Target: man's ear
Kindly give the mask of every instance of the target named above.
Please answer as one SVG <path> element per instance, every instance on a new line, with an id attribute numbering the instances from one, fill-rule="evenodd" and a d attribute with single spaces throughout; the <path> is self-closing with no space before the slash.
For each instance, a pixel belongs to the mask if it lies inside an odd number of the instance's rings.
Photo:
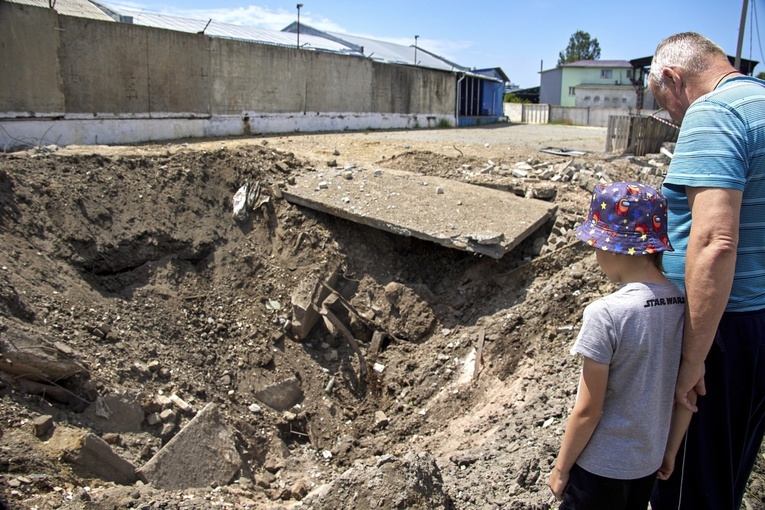
<path id="1" fill-rule="evenodd" d="M 665 67 L 662 71 L 664 79 L 665 85 L 671 90 L 674 95 L 679 95 L 683 85 L 683 80 L 682 73 L 678 69 L 670 67 Z"/>

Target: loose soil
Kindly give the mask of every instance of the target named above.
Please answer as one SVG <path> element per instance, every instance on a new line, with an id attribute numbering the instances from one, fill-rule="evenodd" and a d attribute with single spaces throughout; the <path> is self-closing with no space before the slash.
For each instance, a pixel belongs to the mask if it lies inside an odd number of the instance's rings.
<path id="1" fill-rule="evenodd" d="M 292 135 L 165 143 L 138 146 L 41 148 L 0 156 L 0 337 L 25 327 L 75 359 L 85 371 L 50 385 L 60 391 L 31 391 L 19 375 L 0 371 L 0 499 L 10 508 L 297 508 L 546 509 L 555 507 L 546 483 L 576 392 L 580 361 L 568 353 L 578 331 L 583 306 L 614 288 L 599 271 L 592 253 L 571 236 L 570 229 L 585 216 L 589 195 L 577 179 L 565 182 L 519 180 L 511 175 L 516 163 L 601 172 L 607 180 L 639 179 L 641 168 L 659 164 L 659 157 L 629 158 L 605 152 L 605 129 L 562 126 L 505 125 L 464 129 Z M 335 167 L 398 169 L 496 187 L 520 194 L 542 187 L 558 207 L 556 218 L 499 260 L 384 232 L 288 203 L 279 192 L 297 174 Z M 162 491 L 148 484 L 120 485 L 83 474 L 50 445 L 56 430 L 88 431 L 102 437 L 116 453 L 140 468 L 208 403 L 216 404 L 233 433 L 244 465 L 228 485 Z M 334 289 L 340 297 L 332 310 L 354 336 L 358 352 L 343 334 L 319 321 L 305 340 L 294 337 L 291 298 L 300 286 L 329 275 L 335 267 L 340 275 Z M 136 396 L 146 416 L 158 411 L 157 396 L 176 394 L 192 406 L 192 412 L 179 411 L 175 429 L 143 421 L 132 431 L 122 431 L 119 423 L 94 417 L 93 407 L 101 396 Z M 254 397 L 258 390 L 288 380 L 297 381 L 303 398 L 289 410 L 271 408 Z M 259 185 L 259 200 L 243 221 L 232 217 L 232 196 L 246 182 Z M 759 462 L 746 495 L 747 508 L 764 508 L 763 466 Z M 42 415 L 53 416 L 55 431 L 38 438 L 31 421 Z M 584 155 L 560 156 L 538 151 L 544 147 L 586 151 Z"/>

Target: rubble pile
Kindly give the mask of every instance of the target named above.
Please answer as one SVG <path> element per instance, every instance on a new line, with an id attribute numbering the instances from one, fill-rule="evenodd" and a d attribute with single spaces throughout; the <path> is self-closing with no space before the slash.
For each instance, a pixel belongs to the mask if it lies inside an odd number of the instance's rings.
<path id="1" fill-rule="evenodd" d="M 576 389 L 578 364 L 567 352 L 576 335 L 584 305 L 613 288 L 598 271 L 592 254 L 571 235 L 583 218 L 593 185 L 610 180 L 641 179 L 657 185 L 669 159 L 665 153 L 642 159 L 606 154 L 544 152 L 531 149 L 496 155 L 487 143 L 484 157 L 451 156 L 407 149 L 374 165 L 483 186 L 554 205 L 555 214 L 503 257 L 493 258 L 385 231 L 288 202 L 283 193 L 303 172 L 326 172 L 345 155 L 327 142 L 330 159 L 304 160 L 272 148 L 266 139 L 209 145 L 171 144 L 105 154 L 86 148 L 79 154 L 61 154 L 54 148 L 0 156 L 0 501 L 10 508 L 373 508 L 548 509 L 551 503 L 545 484 Z M 759 465 L 747 498 L 761 503 L 765 494 Z"/>

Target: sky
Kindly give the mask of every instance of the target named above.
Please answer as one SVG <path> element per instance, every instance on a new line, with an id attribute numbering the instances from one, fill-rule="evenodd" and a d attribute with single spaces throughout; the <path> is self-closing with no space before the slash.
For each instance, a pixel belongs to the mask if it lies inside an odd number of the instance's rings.
<path id="1" fill-rule="evenodd" d="M 735 56 L 737 52 L 744 0 L 645 0 L 637 2 L 622 2 L 617 0 L 377 0 L 302 0 L 299 22 L 321 30 L 345 33 L 412 46 L 418 34 L 417 45 L 463 66 L 479 69 L 500 67 L 513 83 L 523 88 L 540 86 L 539 71 L 555 68 L 560 52 L 564 51 L 572 35 L 580 29 L 599 42 L 602 60 L 627 60 L 651 56 L 660 40 L 675 33 L 689 31 L 699 32 L 720 45 L 728 55 Z M 277 0 L 106 0 L 107 5 L 191 18 L 279 30 L 297 20 L 297 3 Z M 765 71 L 765 0 L 748 0 L 740 57 L 761 62 L 755 69 L 755 74 Z"/>

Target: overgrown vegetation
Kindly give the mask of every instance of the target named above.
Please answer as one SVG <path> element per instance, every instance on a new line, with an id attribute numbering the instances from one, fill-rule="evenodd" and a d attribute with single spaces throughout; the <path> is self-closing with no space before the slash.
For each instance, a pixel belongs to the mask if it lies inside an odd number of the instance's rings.
<path id="1" fill-rule="evenodd" d="M 504 102 L 512 103 L 529 104 L 531 103 L 531 101 L 527 99 L 519 97 L 512 93 L 506 93 L 504 96 Z"/>

